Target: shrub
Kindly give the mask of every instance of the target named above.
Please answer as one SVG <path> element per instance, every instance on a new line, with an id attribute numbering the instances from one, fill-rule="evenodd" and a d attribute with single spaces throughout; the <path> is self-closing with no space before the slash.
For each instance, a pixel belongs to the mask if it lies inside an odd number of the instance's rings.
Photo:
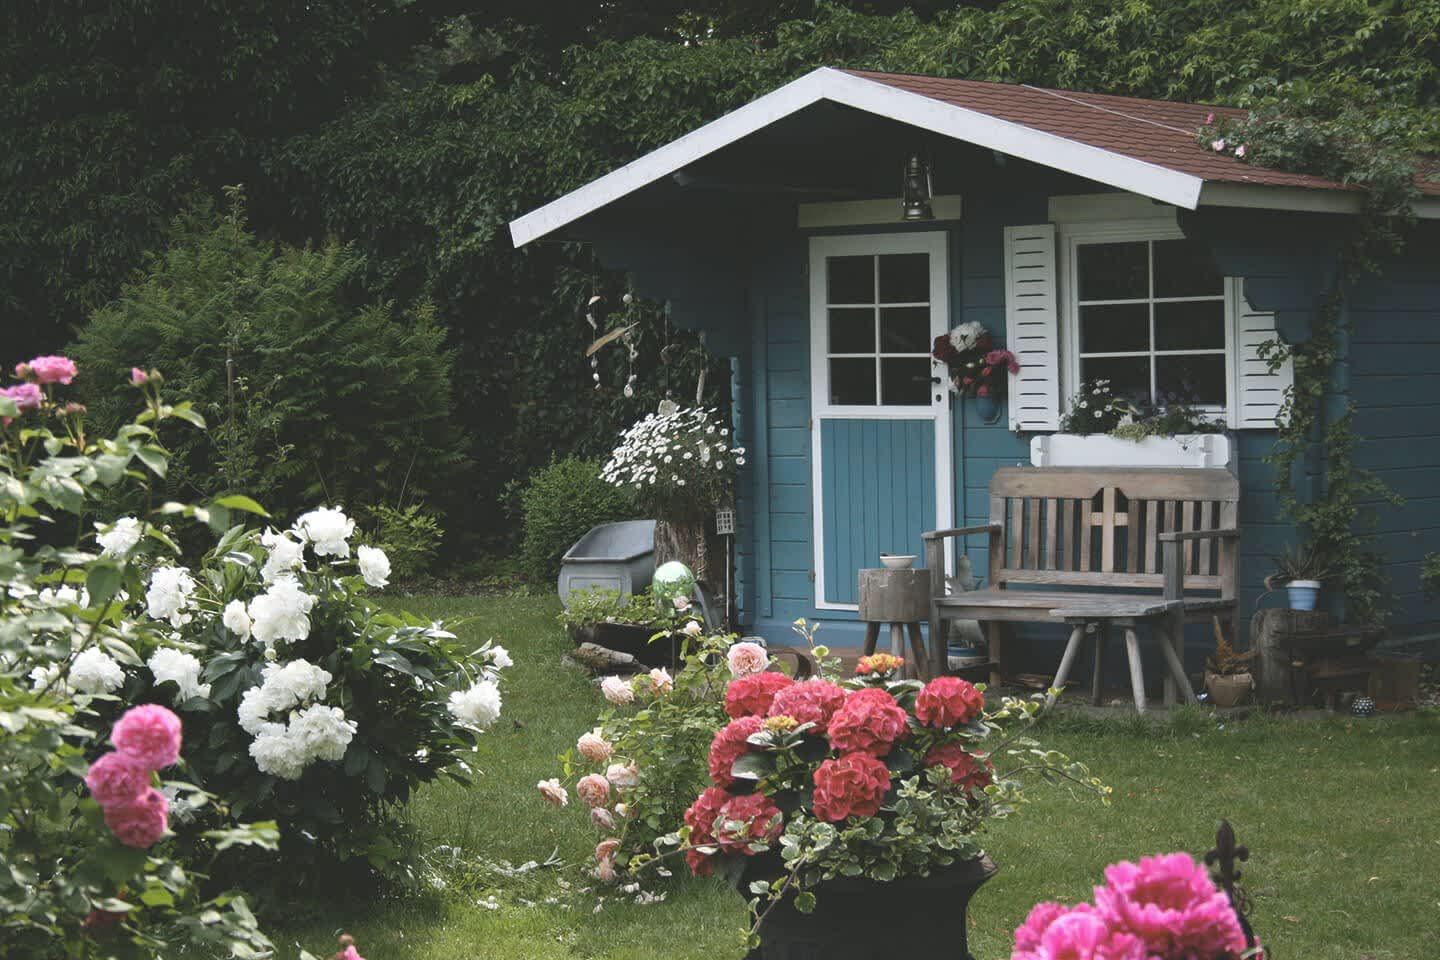
<path id="1" fill-rule="evenodd" d="M 538 581 L 553 580 L 558 574 L 562 556 L 583 534 L 600 523 L 635 517 L 634 500 L 628 491 L 616 489 L 601 479 L 597 462 L 567 457 L 535 472 L 521 494 L 523 536 L 521 549 L 522 567 L 528 575 Z"/>
<path id="2" fill-rule="evenodd" d="M 152 404 L 146 424 L 130 423 L 111 440 L 86 441 L 78 413 L 54 401 L 60 358 L 33 363 L 29 383 L 0 391 L 0 738 L 0 955 L 45 960 L 103 957 L 130 960 L 180 955 L 256 957 L 273 955 L 271 946 L 239 892 L 202 891 L 200 881 L 239 846 L 276 847 L 275 823 L 234 824 L 229 800 L 185 783 L 196 767 L 173 761 L 183 735 L 174 713 L 160 706 L 125 709 L 138 700 L 133 679 L 143 668 L 140 650 L 170 649 L 169 624 L 139 615 L 120 590 L 138 598 L 140 558 L 151 548 L 162 548 L 169 537 L 146 520 L 108 529 L 98 553 L 87 545 L 56 548 L 34 538 L 38 530 L 83 519 L 103 491 L 120 486 L 138 487 L 164 470 L 165 454 L 155 432 L 174 420 L 195 418 L 191 409 Z M 183 733 L 185 755 L 204 754 L 206 747 L 193 728 Z M 229 510 L 217 505 L 210 516 L 219 521 Z M 109 719 L 125 711 L 112 732 Z M 118 749 L 106 751 L 107 734 Z"/>
<path id="3" fill-rule="evenodd" d="M 76 384 L 98 430 L 110 433 L 127 419 L 131 401 L 122 377 L 134 363 L 163 369 L 172 395 L 191 403 L 216 429 L 177 441 L 164 487 L 172 498 L 207 497 L 242 489 L 283 514 L 293 514 L 315 502 L 363 504 L 425 499 L 429 491 L 443 491 L 462 459 L 460 435 L 450 420 L 450 354 L 444 346 L 445 333 L 426 308 L 398 312 L 390 303 L 363 303 L 358 280 L 366 262 L 358 252 L 332 243 L 313 250 L 260 243 L 247 229 L 239 198 L 226 216 L 203 203 L 174 219 L 167 245 L 117 300 L 95 313 L 81 332 L 72 352 L 88 374 Z"/>
<path id="4" fill-rule="evenodd" d="M 367 509 L 370 520 L 370 530 L 364 541 L 385 551 L 390 561 L 395 579 L 404 581 L 416 578 L 428 572 L 434 564 L 444 533 L 436 516 L 417 503 L 401 509 L 381 504 Z"/>

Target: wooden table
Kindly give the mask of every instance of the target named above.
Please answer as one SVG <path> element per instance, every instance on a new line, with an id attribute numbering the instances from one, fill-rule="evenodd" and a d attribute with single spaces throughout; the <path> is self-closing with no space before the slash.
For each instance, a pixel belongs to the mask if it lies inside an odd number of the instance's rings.
<path id="1" fill-rule="evenodd" d="M 936 674 L 930 669 L 919 624 L 928 618 L 930 601 L 930 571 L 923 569 L 900 569 L 876 568 L 859 570 L 859 619 L 866 623 L 864 652 L 867 656 L 875 652 L 881 626 L 888 622 L 890 626 L 891 654 L 906 659 L 905 676 L 929 680 Z M 906 658 L 904 636 L 907 630 L 912 654 Z"/>
<path id="2" fill-rule="evenodd" d="M 1198 702 L 1177 652 L 1171 644 L 1165 620 L 1183 614 L 1184 602 L 1156 598 L 1153 602 L 1124 600 L 1109 602 L 1088 599 L 1070 606 L 1053 608 L 1050 615 L 1071 625 L 1072 630 L 1052 686 L 1062 690 L 1085 635 L 1093 628 L 1096 634 L 1095 660 L 1091 696 L 1092 704 L 1100 704 L 1104 639 L 1109 626 L 1115 626 L 1124 630 L 1133 699 L 1138 713 L 1146 712 L 1145 686 L 1137 630 L 1140 625 L 1148 624 L 1159 633 L 1159 645 L 1169 670 L 1166 680 L 1165 703 L 1172 703 L 1177 688 L 1188 704 Z"/>

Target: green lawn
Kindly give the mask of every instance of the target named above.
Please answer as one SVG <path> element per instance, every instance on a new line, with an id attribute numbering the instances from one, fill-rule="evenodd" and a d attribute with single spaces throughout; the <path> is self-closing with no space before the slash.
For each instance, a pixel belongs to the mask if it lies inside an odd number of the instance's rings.
<path id="1" fill-rule="evenodd" d="M 1219 816 L 1229 817 L 1254 854 L 1245 874 L 1256 903 L 1253 922 L 1282 958 L 1313 960 L 1417 960 L 1434 956 L 1440 937 L 1440 717 L 1434 715 L 1351 722 L 1345 718 L 1306 724 L 1261 718 L 1222 728 L 1201 714 L 1186 713 L 1163 726 L 1058 719 L 1039 734 L 1044 742 L 1087 762 L 1115 790 L 1112 807 L 1072 799 L 1057 788 L 1037 788 L 1032 806 L 991 830 L 986 846 L 1002 870 L 971 903 L 972 949 L 979 960 L 1008 958 L 1011 932 L 1037 899 L 1086 899 L 1105 863 L 1178 848 L 1203 853 Z M 740 898 L 715 882 L 685 881 L 667 890 L 667 902 L 642 906 L 608 897 L 598 914 L 580 871 L 599 837 L 577 808 L 554 812 L 534 791 L 536 780 L 559 774 L 554 758 L 591 724 L 601 701 L 583 676 L 558 664 L 567 643 L 554 618 L 559 605 L 551 598 L 509 596 L 483 599 L 407 598 L 396 603 L 428 617 L 475 617 L 463 630 L 478 641 L 497 636 L 516 657 L 504 688 L 505 714 L 475 758 L 484 774 L 472 789 L 440 784 L 420 794 L 410 813 L 427 851 L 443 844 L 460 848 L 462 865 L 436 870 L 445 888 L 380 904 L 352 903 L 274 932 L 286 958 L 298 944 L 322 956 L 333 951 L 333 932 L 342 927 L 355 934 L 368 960 L 445 960 L 495 957 L 714 960 L 741 956 L 737 936 L 744 918 Z M 476 861 L 545 861 L 554 850 L 567 865 L 506 878 Z"/>

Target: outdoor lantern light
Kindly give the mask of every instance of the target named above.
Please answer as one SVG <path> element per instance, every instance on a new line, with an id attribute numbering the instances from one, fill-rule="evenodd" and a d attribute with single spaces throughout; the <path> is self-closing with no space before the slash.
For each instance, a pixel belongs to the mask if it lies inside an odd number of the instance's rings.
<path id="1" fill-rule="evenodd" d="M 911 154 L 905 164 L 902 185 L 902 220 L 909 221 L 931 220 L 935 217 L 931 206 L 932 188 L 930 167 L 918 154 Z"/>

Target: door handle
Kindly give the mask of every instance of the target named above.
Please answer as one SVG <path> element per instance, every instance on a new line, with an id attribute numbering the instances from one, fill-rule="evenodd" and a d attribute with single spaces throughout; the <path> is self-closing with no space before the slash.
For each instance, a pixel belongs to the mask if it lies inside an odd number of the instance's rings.
<path id="1" fill-rule="evenodd" d="M 942 383 L 942 379 L 937 376 L 931 378 L 931 384 L 938 385 Z"/>

